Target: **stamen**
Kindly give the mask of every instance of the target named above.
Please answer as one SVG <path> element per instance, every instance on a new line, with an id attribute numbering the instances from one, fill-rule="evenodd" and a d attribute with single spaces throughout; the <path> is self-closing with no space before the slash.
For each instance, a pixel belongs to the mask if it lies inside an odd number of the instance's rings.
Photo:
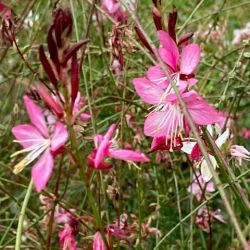
<path id="1" fill-rule="evenodd" d="M 15 165 L 13 170 L 14 174 L 16 174 L 22 171 L 24 168 L 26 166 L 32 162 L 42 154 L 50 145 L 50 140 L 48 139 L 44 139 L 41 143 L 33 145 L 29 147 L 16 152 L 10 156 L 13 157 L 24 152 L 31 152 L 27 154 L 25 158 L 22 159 L 19 163 Z M 23 142 L 22 140 L 21 142 Z"/>

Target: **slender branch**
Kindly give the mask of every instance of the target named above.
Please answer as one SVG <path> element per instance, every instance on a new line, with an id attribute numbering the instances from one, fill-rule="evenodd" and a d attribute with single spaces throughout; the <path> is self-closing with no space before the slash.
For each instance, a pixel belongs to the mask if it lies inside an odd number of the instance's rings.
<path id="1" fill-rule="evenodd" d="M 26 211 L 27 207 L 32 191 L 33 184 L 33 180 L 31 178 L 31 180 L 28 187 L 21 210 L 18 222 L 17 234 L 16 237 L 15 250 L 20 250 L 21 248 L 21 241 L 23 228 L 23 224 Z"/>

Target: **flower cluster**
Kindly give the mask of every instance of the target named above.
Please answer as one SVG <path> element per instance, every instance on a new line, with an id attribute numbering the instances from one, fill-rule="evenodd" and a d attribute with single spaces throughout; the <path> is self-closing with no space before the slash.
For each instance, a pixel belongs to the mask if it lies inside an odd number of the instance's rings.
<path id="1" fill-rule="evenodd" d="M 181 148 L 183 138 L 189 135 L 190 129 L 187 122 L 180 105 L 179 101 L 171 85 L 175 84 L 178 88 L 181 96 L 192 118 L 198 129 L 203 125 L 213 124 L 220 121 L 221 117 L 220 113 L 209 104 L 192 88 L 197 82 L 195 76 L 195 72 L 198 66 L 200 58 L 200 50 L 199 45 L 189 43 L 191 35 L 187 34 L 177 42 L 175 31 L 175 26 L 177 18 L 177 13 L 175 10 L 169 15 L 168 32 L 161 30 L 156 31 L 160 42 L 160 47 L 158 50 L 160 57 L 164 64 L 164 70 L 159 64 L 149 67 L 144 77 L 133 79 L 133 83 L 137 93 L 144 102 L 151 105 L 149 114 L 148 114 L 144 124 L 144 134 L 153 138 L 152 148 L 167 149 L 173 150 Z M 160 25 L 156 22 L 156 26 L 159 30 Z M 168 75 L 166 75 L 166 70 Z"/>

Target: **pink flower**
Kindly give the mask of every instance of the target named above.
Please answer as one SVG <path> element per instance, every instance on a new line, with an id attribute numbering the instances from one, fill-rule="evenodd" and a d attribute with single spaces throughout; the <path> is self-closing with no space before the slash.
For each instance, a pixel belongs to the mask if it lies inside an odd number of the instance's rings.
<path id="1" fill-rule="evenodd" d="M 51 175 L 53 169 L 55 156 L 60 152 L 67 140 L 68 136 L 67 131 L 64 125 L 60 122 L 56 122 L 51 128 L 47 126 L 43 112 L 43 110 L 34 103 L 28 96 L 24 96 L 24 101 L 26 108 L 28 114 L 30 118 L 32 125 L 28 124 L 18 125 L 13 128 L 12 131 L 13 134 L 17 140 L 15 141 L 21 144 L 24 149 L 17 152 L 12 155 L 12 157 L 21 153 L 28 152 L 27 156 L 17 164 L 15 165 L 14 169 L 14 173 L 16 174 L 23 170 L 24 167 L 39 158 L 39 159 L 35 164 L 32 169 L 32 176 L 37 192 L 41 192 L 45 187 Z"/>
<path id="2" fill-rule="evenodd" d="M 226 222 L 221 214 L 220 216 L 220 209 L 218 209 L 214 211 L 208 211 L 208 210 L 204 208 L 200 208 L 198 211 L 195 221 L 196 225 L 203 231 L 209 233 L 211 229 L 211 227 L 210 223 L 215 220 L 216 220 L 222 223 L 226 223 Z"/>
<path id="3" fill-rule="evenodd" d="M 76 246 L 76 242 L 74 237 L 78 234 L 79 230 L 79 222 L 77 218 L 72 214 L 75 210 L 70 208 L 70 212 L 69 212 L 62 208 L 57 207 L 57 210 L 54 215 L 55 221 L 59 224 L 64 224 L 64 229 L 61 231 L 59 233 L 60 244 L 63 249 L 64 250 L 77 250 Z"/>
<path id="4" fill-rule="evenodd" d="M 209 182 L 212 178 L 212 174 L 208 165 L 206 161 L 202 156 L 200 149 L 196 141 L 184 141 L 183 143 L 183 147 L 180 149 L 184 152 L 190 155 L 191 158 L 200 162 L 200 168 L 202 177 L 205 182 Z M 220 135 L 219 135 L 215 142 L 218 148 L 221 148 L 224 143 L 226 142 L 230 135 L 229 129 L 227 129 Z M 209 157 L 214 169 L 216 169 L 217 165 L 217 161 L 213 155 L 209 154 Z M 207 126 L 208 133 L 209 132 L 212 136 L 212 128 L 211 126 Z"/>
<path id="5" fill-rule="evenodd" d="M 233 145 L 232 147 L 231 145 L 230 152 L 231 156 L 235 157 L 237 161 L 240 166 L 242 165 L 242 160 L 250 160 L 250 153 L 245 147 L 237 145 Z"/>
<path id="6" fill-rule="evenodd" d="M 237 45 L 241 44 L 243 40 L 246 40 L 250 38 L 250 22 L 249 22 L 244 26 L 246 27 L 242 29 L 238 29 L 234 30 L 234 38 L 232 42 L 233 45 Z"/>
<path id="7" fill-rule="evenodd" d="M 168 71 L 171 77 L 181 89 L 185 89 L 185 87 L 190 87 L 194 85 L 197 81 L 194 77 L 194 73 L 198 65 L 200 58 L 200 47 L 196 44 L 189 44 L 182 49 L 181 57 L 179 54 L 179 51 L 177 45 L 173 39 L 171 38 L 169 34 L 161 30 L 157 32 L 160 42 L 162 47 L 158 50 L 160 56 L 166 65 L 167 65 Z M 172 89 L 164 72 L 159 65 L 155 65 L 157 66 L 150 67 L 147 73 L 147 78 L 152 82 L 164 88 L 169 86 L 169 90 Z"/>
<path id="8" fill-rule="evenodd" d="M 74 236 L 72 233 L 71 228 L 68 224 L 65 224 L 64 229 L 64 230 L 59 233 L 60 245 L 62 248 L 62 250 L 77 250 L 76 243 Z"/>
<path id="9" fill-rule="evenodd" d="M 95 147 L 96 147 L 92 153 L 88 156 L 89 167 L 97 169 L 108 169 L 112 167 L 112 165 L 103 161 L 106 157 L 111 158 L 113 158 L 126 161 L 143 162 L 148 162 L 149 160 L 145 155 L 139 152 L 134 151 L 125 149 L 118 149 L 118 146 L 116 140 L 111 138 L 114 132 L 115 128 L 115 124 L 112 124 L 104 136 L 99 134 L 94 137 Z"/>
<path id="10" fill-rule="evenodd" d="M 130 244 L 130 240 L 129 242 L 128 236 L 125 232 L 124 227 L 121 227 L 117 222 L 116 224 L 112 224 L 108 225 L 105 227 L 106 234 L 109 238 L 110 236 L 111 235 L 120 239 L 121 240 L 125 240 L 129 246 Z"/>
<path id="11" fill-rule="evenodd" d="M 181 133 L 185 131 L 185 125 L 186 123 L 177 98 L 175 94 L 166 94 L 162 88 L 155 84 L 145 79 L 141 78 L 137 78 L 133 80 L 136 91 L 143 101 L 152 105 L 154 105 L 154 109 L 147 117 L 144 124 L 144 131 L 145 135 L 153 137 L 165 137 L 173 142 Z M 220 114 L 194 91 L 189 91 L 191 92 L 182 93 L 182 97 L 192 118 L 196 125 L 206 125 L 211 124 L 217 122 L 220 118 Z"/>
<path id="12" fill-rule="evenodd" d="M 250 130 L 246 128 L 243 128 L 242 133 L 241 131 L 242 137 L 244 137 L 246 139 L 250 139 Z"/>
<path id="13" fill-rule="evenodd" d="M 215 189 L 214 185 L 212 181 L 206 182 L 204 180 L 201 174 L 197 172 L 196 171 L 196 175 L 193 175 L 193 180 L 192 184 L 187 188 L 188 192 L 193 194 L 196 197 L 197 201 L 201 201 L 202 195 L 204 192 L 204 195 L 206 195 L 206 193 L 210 193 L 215 191 Z"/>
<path id="14" fill-rule="evenodd" d="M 123 7 L 119 2 L 118 0 L 101 0 L 101 3 L 103 7 L 109 15 L 110 15 L 117 21 L 121 22 L 125 22 L 127 19 L 127 15 L 126 11 Z M 133 5 L 132 6 L 133 8 Z"/>
<path id="15" fill-rule="evenodd" d="M 94 236 L 93 241 L 93 250 L 106 250 L 106 247 L 101 235 L 102 234 L 98 231 L 97 231 Z"/>

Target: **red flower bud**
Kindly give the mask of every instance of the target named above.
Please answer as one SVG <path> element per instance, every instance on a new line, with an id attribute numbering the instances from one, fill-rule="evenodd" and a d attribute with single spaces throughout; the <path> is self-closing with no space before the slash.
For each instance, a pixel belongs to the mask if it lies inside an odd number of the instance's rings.
<path id="1" fill-rule="evenodd" d="M 79 87 L 79 66 L 77 61 L 77 57 L 76 53 L 74 54 L 73 54 L 71 62 L 71 107 L 73 108 L 75 100 L 76 99 Z"/>
<path id="2" fill-rule="evenodd" d="M 55 34 L 57 45 L 60 48 L 64 46 L 64 43 L 63 45 L 65 38 L 66 38 L 70 37 L 72 32 L 73 22 L 72 15 L 69 9 L 66 10 L 58 9 L 55 14 L 53 26 L 52 26 L 55 31 Z M 64 36 L 66 37 L 63 37 Z"/>
<path id="3" fill-rule="evenodd" d="M 58 57 L 58 51 L 56 43 L 53 37 L 53 26 L 51 26 L 51 28 L 49 30 L 47 38 L 48 49 L 50 54 L 50 57 L 52 61 L 55 65 L 58 73 L 60 72 L 60 65 Z"/>
<path id="4" fill-rule="evenodd" d="M 86 39 L 82 40 L 77 43 L 69 49 L 68 50 L 64 56 L 63 57 L 61 64 L 64 67 L 66 67 L 68 61 L 81 47 L 89 42 L 89 39 Z"/>
<path id="5" fill-rule="evenodd" d="M 193 37 L 193 33 L 189 33 L 187 34 L 186 34 L 180 38 L 178 43 L 177 46 L 185 45 L 186 42 L 187 44 L 189 40 Z"/>
<path id="6" fill-rule="evenodd" d="M 175 5 L 172 12 L 173 13 L 169 13 L 168 24 L 168 32 L 169 34 L 176 43 L 176 36 L 175 29 L 177 18 L 177 11 L 175 7 Z"/>
<path id="7" fill-rule="evenodd" d="M 162 30 L 162 26 L 161 21 L 162 19 L 160 11 L 154 6 L 152 6 L 152 12 L 154 23 L 155 25 L 157 30 Z"/>
<path id="8" fill-rule="evenodd" d="M 39 95 L 47 106 L 60 118 L 63 116 L 63 111 L 62 109 L 56 102 L 52 97 L 51 95 L 45 88 L 42 84 L 37 84 L 36 87 L 36 89 Z"/>
<path id="9" fill-rule="evenodd" d="M 147 41 L 143 34 L 138 27 L 135 27 L 135 30 L 140 40 L 145 47 L 152 53 L 153 53 L 153 51 L 150 45 Z"/>
<path id="10" fill-rule="evenodd" d="M 42 45 L 39 48 L 39 57 L 44 69 L 48 76 L 51 82 L 55 88 L 57 91 L 58 89 L 58 83 L 55 75 L 51 65 L 46 56 Z"/>

